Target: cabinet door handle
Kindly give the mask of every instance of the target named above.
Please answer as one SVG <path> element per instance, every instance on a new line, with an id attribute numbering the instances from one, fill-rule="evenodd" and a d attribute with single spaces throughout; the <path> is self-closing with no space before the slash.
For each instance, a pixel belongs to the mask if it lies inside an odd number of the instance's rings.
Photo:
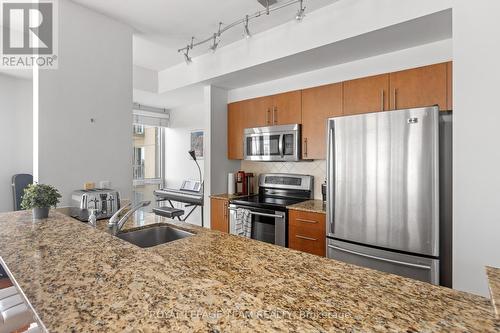
<path id="1" fill-rule="evenodd" d="M 277 119 L 277 107 L 274 107 L 273 112 L 273 123 L 276 124 L 277 124 L 278 120 Z"/>
<path id="2" fill-rule="evenodd" d="M 314 224 L 318 223 L 318 221 L 304 219 L 298 218 L 296 220 L 299 222 Z"/>
<path id="3" fill-rule="evenodd" d="M 227 202 L 224 202 L 224 218 L 227 218 L 228 216 L 228 206 Z"/>
<path id="4" fill-rule="evenodd" d="M 311 238 L 299 235 L 296 235 L 296 238 L 307 240 L 312 241 L 316 241 L 319 239 Z"/>
<path id="5" fill-rule="evenodd" d="M 384 111 L 384 102 L 385 92 L 382 88 L 381 93 L 381 111 Z"/>
<path id="6" fill-rule="evenodd" d="M 271 111 L 269 107 L 267 110 L 267 115 L 266 120 L 267 124 L 270 124 L 271 122 Z"/>
<path id="7" fill-rule="evenodd" d="M 394 110 L 397 110 L 397 97 L 398 89 L 396 88 L 394 88 L 393 98 L 394 100 Z"/>
<path id="8" fill-rule="evenodd" d="M 308 149 L 307 150 L 308 139 L 306 138 L 304 138 L 304 157 L 307 157 L 308 153 L 307 151 Z"/>

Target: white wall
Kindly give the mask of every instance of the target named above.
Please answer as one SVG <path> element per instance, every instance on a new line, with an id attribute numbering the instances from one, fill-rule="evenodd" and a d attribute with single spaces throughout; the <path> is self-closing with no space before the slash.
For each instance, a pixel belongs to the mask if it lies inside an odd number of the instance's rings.
<path id="1" fill-rule="evenodd" d="M 133 85 L 134 89 L 155 93 L 157 93 L 158 89 L 158 72 L 153 70 L 138 66 L 134 65 L 133 68 Z"/>
<path id="2" fill-rule="evenodd" d="M 85 181 L 111 180 L 112 187 L 121 192 L 123 198 L 131 198 L 132 175 L 132 28 L 66 0 L 60 0 L 59 5 L 59 69 L 39 71 L 38 150 L 38 169 L 40 182 L 52 184 L 63 193 L 62 205 L 68 205 L 71 191 L 81 188 Z M 91 118 L 96 119 L 93 124 Z"/>
<path id="3" fill-rule="evenodd" d="M 233 102 L 263 96 L 339 82 L 352 79 L 407 69 L 451 60 L 453 56 L 453 45 L 452 40 L 444 40 L 436 42 L 402 50 L 326 68 L 287 77 L 277 80 L 270 81 L 255 85 L 231 90 L 228 93 L 228 101 Z"/>
<path id="4" fill-rule="evenodd" d="M 500 72 L 500 39 L 498 35 L 500 24 L 498 17 L 500 10 L 500 2 L 496 0 L 473 1 L 455 0 L 453 11 L 454 87 L 454 136 L 453 140 L 454 150 L 454 202 L 453 214 L 454 224 L 453 241 L 454 275 L 454 288 L 484 295 L 488 295 L 484 266 L 489 264 L 500 268 L 500 150 L 498 146 L 500 135 L 498 128 L 500 121 L 500 113 L 498 109 L 498 95 Z"/>
<path id="5" fill-rule="evenodd" d="M 166 129 L 166 186 L 172 188 L 179 188 L 183 180 L 187 179 L 198 180 L 199 176 L 198 170 L 195 163 L 190 157 L 188 153 L 190 149 L 190 133 L 194 130 L 202 130 L 206 131 L 207 127 L 204 104 L 200 103 L 181 107 L 170 110 L 171 120 L 170 127 Z M 201 219 L 200 210 L 198 209 L 189 217 L 188 222 L 201 225 Z M 198 160 L 204 177 L 205 158 Z M 207 144 L 205 132 L 204 148 L 206 149 Z M 180 204 L 176 207 L 184 207 Z"/>
<path id="6" fill-rule="evenodd" d="M 0 140 L 2 148 L 2 160 L 0 163 L 0 212 L 13 211 L 13 205 L 11 179 L 12 175 L 22 173 L 32 174 L 32 140 L 33 136 L 32 131 L 32 125 L 33 119 L 32 112 L 32 80 L 15 78 L 0 73 L 0 117 L 3 125 L 0 134 Z"/>

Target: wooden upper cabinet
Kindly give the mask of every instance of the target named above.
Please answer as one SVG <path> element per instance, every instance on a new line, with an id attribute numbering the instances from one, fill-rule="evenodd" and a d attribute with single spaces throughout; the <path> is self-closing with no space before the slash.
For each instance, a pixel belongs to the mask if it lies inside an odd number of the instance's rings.
<path id="1" fill-rule="evenodd" d="M 261 97 L 248 100 L 242 102 L 245 114 L 247 118 L 245 124 L 247 129 L 248 128 L 266 126 L 272 126 L 272 119 L 273 101 L 272 97 L 266 96 L 268 97 Z"/>
<path id="2" fill-rule="evenodd" d="M 349 115 L 389 110 L 389 74 L 379 75 L 347 81 L 343 82 L 343 114 Z"/>
<path id="3" fill-rule="evenodd" d="M 274 125 L 299 124 L 302 122 L 301 109 L 301 91 L 294 91 L 285 93 L 272 96 L 273 104 L 272 114 L 271 120 Z"/>
<path id="4" fill-rule="evenodd" d="M 229 217 L 228 204 L 228 200 L 219 199 L 211 198 L 210 202 L 211 204 L 210 211 L 211 217 L 210 226 L 212 230 L 216 230 L 228 233 L 229 231 Z"/>
<path id="5" fill-rule="evenodd" d="M 246 115 L 244 102 L 237 102 L 235 103 L 228 104 L 228 115 L 227 120 L 228 132 L 227 143 L 228 159 L 243 159 L 243 134 L 245 126 L 246 119 Z"/>
<path id="6" fill-rule="evenodd" d="M 435 105 L 439 105 L 440 110 L 447 110 L 447 63 L 442 63 L 434 65 L 396 72 L 390 74 L 390 108 L 394 110 L 418 107 L 423 107 Z"/>
<path id="7" fill-rule="evenodd" d="M 326 159 L 326 133 L 327 119 L 331 117 L 342 115 L 342 83 L 339 83 L 307 89 L 302 91 L 302 159 Z"/>
<path id="8" fill-rule="evenodd" d="M 452 111 L 453 107 L 453 97 L 452 99 L 453 93 L 453 66 L 452 62 L 448 62 L 447 65 L 447 109 Z"/>

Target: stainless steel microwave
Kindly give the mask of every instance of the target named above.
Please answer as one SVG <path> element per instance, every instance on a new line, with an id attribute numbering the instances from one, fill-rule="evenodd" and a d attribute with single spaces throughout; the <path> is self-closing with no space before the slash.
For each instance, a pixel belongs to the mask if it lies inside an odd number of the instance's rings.
<path id="1" fill-rule="evenodd" d="M 244 129 L 244 159 L 256 161 L 296 161 L 300 160 L 300 155 L 301 129 L 299 124 L 285 125 L 251 128 Z"/>

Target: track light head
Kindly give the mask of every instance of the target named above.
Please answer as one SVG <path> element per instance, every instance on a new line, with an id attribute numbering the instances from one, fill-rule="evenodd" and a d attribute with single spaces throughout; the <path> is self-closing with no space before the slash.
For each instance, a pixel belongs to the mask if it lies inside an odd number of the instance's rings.
<path id="1" fill-rule="evenodd" d="M 299 22 L 301 22 L 304 18 L 306 16 L 305 13 L 306 7 L 303 6 L 303 0 L 300 0 L 299 3 L 299 10 L 297 12 L 295 19 Z"/>
<path id="2" fill-rule="evenodd" d="M 251 33 L 249 29 L 249 17 L 250 16 L 246 15 L 244 29 L 244 35 L 246 38 L 250 38 L 252 36 Z"/>
<path id="3" fill-rule="evenodd" d="M 188 45 L 184 50 L 183 54 L 185 59 L 186 64 L 188 64 L 188 65 L 192 63 L 192 59 L 189 55 L 190 46 Z"/>
<path id="4" fill-rule="evenodd" d="M 219 35 L 216 33 L 214 33 L 213 37 L 213 41 L 211 46 L 208 48 L 213 52 L 215 52 L 218 46 L 220 41 L 219 41 L 217 36 Z"/>

